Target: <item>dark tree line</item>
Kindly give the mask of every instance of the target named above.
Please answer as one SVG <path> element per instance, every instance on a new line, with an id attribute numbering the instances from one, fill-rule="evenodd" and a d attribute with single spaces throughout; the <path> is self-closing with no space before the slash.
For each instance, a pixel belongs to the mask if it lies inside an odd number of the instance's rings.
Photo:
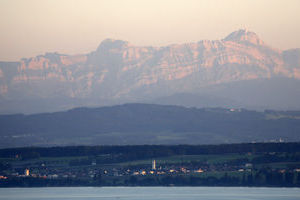
<path id="1" fill-rule="evenodd" d="M 119 159 L 121 158 L 116 155 L 122 155 L 123 160 L 132 160 L 156 157 L 180 155 L 191 155 L 212 154 L 247 153 L 251 153 L 255 154 L 269 152 L 278 152 L 276 153 L 284 152 L 289 153 L 300 152 L 300 143 L 249 143 L 245 144 L 231 144 L 209 145 L 140 145 L 118 146 L 78 146 L 56 147 L 34 147 L 16 148 L 0 149 L 0 157 L 7 158 L 16 157 L 17 155 L 25 159 L 29 159 L 41 157 L 58 157 L 81 156 L 113 155 Z M 275 158 L 270 155 L 266 155 L 263 160 Z M 297 158 L 291 158 L 289 159 L 299 159 Z"/>

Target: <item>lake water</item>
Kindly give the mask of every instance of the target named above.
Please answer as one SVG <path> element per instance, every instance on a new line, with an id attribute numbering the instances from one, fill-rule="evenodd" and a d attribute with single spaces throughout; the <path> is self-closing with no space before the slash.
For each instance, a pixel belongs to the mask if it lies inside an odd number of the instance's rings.
<path id="1" fill-rule="evenodd" d="M 0 188 L 0 200 L 63 200 L 116 200 L 180 200 L 254 200 L 300 200 L 300 188 L 258 188 L 236 187 L 54 187 L 50 188 Z"/>

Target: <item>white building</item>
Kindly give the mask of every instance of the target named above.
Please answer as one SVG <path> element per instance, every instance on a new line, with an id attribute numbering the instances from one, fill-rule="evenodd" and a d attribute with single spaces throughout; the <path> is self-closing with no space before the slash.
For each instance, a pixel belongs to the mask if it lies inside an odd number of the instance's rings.
<path id="1" fill-rule="evenodd" d="M 152 170 L 156 170 L 156 160 L 152 160 Z"/>

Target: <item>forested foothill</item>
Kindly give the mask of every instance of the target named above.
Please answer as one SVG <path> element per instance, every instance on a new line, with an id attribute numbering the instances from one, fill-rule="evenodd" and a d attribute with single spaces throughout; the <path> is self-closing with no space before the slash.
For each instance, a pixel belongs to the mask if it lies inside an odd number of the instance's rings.
<path id="1" fill-rule="evenodd" d="M 0 148 L 31 146 L 42 146 L 101 145 L 121 145 L 164 144 L 168 145 L 185 144 L 197 145 L 202 144 L 242 143 L 261 142 L 269 142 L 282 141 L 289 142 L 300 141 L 299 133 L 300 131 L 300 111 L 274 111 L 268 110 L 261 112 L 242 109 L 226 108 L 189 108 L 181 106 L 173 106 L 149 104 L 125 104 L 122 105 L 94 108 L 77 108 L 68 111 L 27 115 L 20 114 L 8 115 L 0 115 Z"/>

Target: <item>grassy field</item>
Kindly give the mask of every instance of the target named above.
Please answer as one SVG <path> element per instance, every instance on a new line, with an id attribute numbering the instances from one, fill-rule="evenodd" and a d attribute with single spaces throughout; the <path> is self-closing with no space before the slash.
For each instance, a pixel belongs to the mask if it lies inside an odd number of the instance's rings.
<path id="1" fill-rule="evenodd" d="M 224 163 L 238 159 L 244 159 L 242 158 L 248 159 L 251 161 L 254 157 L 258 157 L 255 155 L 249 155 L 231 154 L 228 154 L 224 155 L 183 155 L 166 157 L 162 157 L 150 159 L 133 161 L 120 163 L 117 164 L 122 166 L 131 165 L 142 165 L 151 164 L 152 160 L 155 159 L 158 166 L 159 165 L 168 165 L 175 164 L 188 163 L 197 162 L 209 164 L 220 164 Z"/>

